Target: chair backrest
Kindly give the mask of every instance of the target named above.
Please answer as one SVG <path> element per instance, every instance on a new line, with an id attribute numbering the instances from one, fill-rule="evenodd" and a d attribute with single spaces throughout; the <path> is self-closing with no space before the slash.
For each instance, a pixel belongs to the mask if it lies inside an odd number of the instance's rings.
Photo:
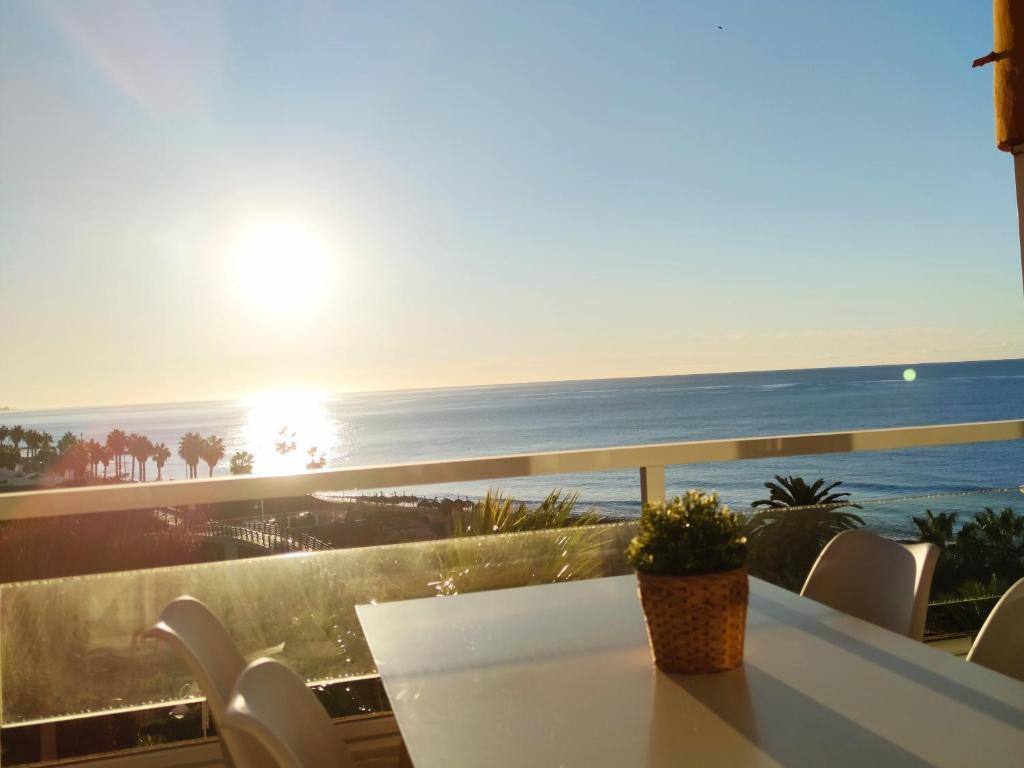
<path id="1" fill-rule="evenodd" d="M 967 660 L 989 668 L 1024 682 L 1024 578 L 1012 585 L 994 607 L 977 636 L 967 656 Z"/>
<path id="2" fill-rule="evenodd" d="M 208 704 L 210 713 L 222 736 L 221 742 L 229 762 L 238 768 L 263 768 L 274 764 L 259 744 L 247 738 L 239 738 L 223 732 L 224 714 L 235 685 L 245 666 L 245 660 L 220 620 L 200 600 L 183 595 L 166 605 L 155 624 L 146 632 L 146 636 L 159 639 L 170 645 L 187 664 Z"/>
<path id="3" fill-rule="evenodd" d="M 252 662 L 240 676 L 225 714 L 224 726 L 226 730 L 245 734 L 259 742 L 274 759 L 278 768 L 343 768 L 354 765 L 350 756 L 325 709 L 293 670 L 279 661 L 263 658 Z"/>
<path id="4" fill-rule="evenodd" d="M 836 609 L 917 640 L 923 639 L 932 576 L 940 552 L 934 544 L 903 545 L 865 530 L 849 530 L 838 534 L 825 546 L 808 575 L 800 594 Z"/>

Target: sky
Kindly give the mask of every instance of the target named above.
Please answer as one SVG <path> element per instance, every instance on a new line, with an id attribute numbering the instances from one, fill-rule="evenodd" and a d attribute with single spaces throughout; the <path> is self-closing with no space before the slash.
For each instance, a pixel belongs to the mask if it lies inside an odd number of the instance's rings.
<path id="1" fill-rule="evenodd" d="M 1024 326 L 1011 159 L 994 148 L 990 69 L 972 70 L 969 63 L 993 47 L 988 5 L 942 0 L 927 3 L 785 1 L 424 3 L 5 0 L 0 5 L 0 305 L 3 309 L 0 405 L 26 408 L 227 398 L 278 389 L 347 391 L 701 372 L 1023 357 Z"/>

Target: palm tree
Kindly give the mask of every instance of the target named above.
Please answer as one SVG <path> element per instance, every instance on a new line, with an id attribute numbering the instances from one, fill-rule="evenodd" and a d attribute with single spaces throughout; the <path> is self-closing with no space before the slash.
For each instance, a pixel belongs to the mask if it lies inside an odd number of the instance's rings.
<path id="1" fill-rule="evenodd" d="M 820 478 L 809 487 L 802 477 L 784 477 L 775 475 L 776 482 L 767 482 L 763 485 L 770 490 L 770 498 L 756 501 L 751 506 L 756 507 L 786 508 L 816 506 L 851 507 L 861 509 L 860 505 L 844 500 L 851 496 L 849 492 L 832 493 L 833 489 L 841 485 L 841 480 L 825 486 L 825 480 Z"/>
<path id="2" fill-rule="evenodd" d="M 10 429 L 9 436 L 13 443 L 14 447 L 18 449 L 18 456 L 21 457 L 21 451 L 20 444 L 25 436 L 25 431 L 19 424 Z"/>
<path id="3" fill-rule="evenodd" d="M 230 472 L 234 475 L 243 475 L 252 474 L 254 465 L 254 456 L 250 453 L 246 451 L 238 451 L 231 456 L 230 465 Z"/>
<path id="4" fill-rule="evenodd" d="M 472 536 L 593 525 L 604 521 L 594 510 L 575 512 L 579 493 L 570 493 L 563 496 L 560 488 L 550 493 L 539 505 L 532 509 L 522 502 L 518 502 L 500 492 L 488 490 L 484 500 L 469 508 L 455 507 L 453 513 L 453 537 Z"/>
<path id="5" fill-rule="evenodd" d="M 162 480 L 162 470 L 167 460 L 171 455 L 170 449 L 162 442 L 155 444 L 152 448 L 152 456 L 156 464 L 158 472 L 157 481 Z"/>
<path id="6" fill-rule="evenodd" d="M 152 457 L 154 446 L 151 440 L 146 435 L 140 435 L 135 447 L 133 457 L 138 461 L 139 467 L 139 477 L 140 481 L 145 481 L 148 475 L 147 468 L 147 462 Z"/>
<path id="7" fill-rule="evenodd" d="M 209 476 L 212 477 L 213 469 L 216 464 L 225 457 L 225 450 L 223 440 L 215 435 L 211 435 L 203 441 L 200 453 L 202 460 L 209 465 Z"/>
<path id="8" fill-rule="evenodd" d="M 16 468 L 20 458 L 17 453 L 17 451 L 13 446 L 0 443 L 0 468 L 13 470 Z"/>
<path id="9" fill-rule="evenodd" d="M 7 440 L 10 435 L 11 429 L 5 425 L 0 425 L 0 444 L 3 444 Z"/>
<path id="10" fill-rule="evenodd" d="M 135 480 L 137 456 L 143 436 L 137 433 L 130 433 L 127 438 L 126 449 L 127 453 L 131 458 L 131 481 Z"/>
<path id="11" fill-rule="evenodd" d="M 104 466 L 103 478 L 106 479 L 109 464 L 112 459 L 112 453 L 106 445 L 97 443 L 98 449 L 92 455 L 96 457 L 96 461 Z"/>
<path id="12" fill-rule="evenodd" d="M 148 469 L 147 462 L 153 456 L 154 445 L 148 437 L 144 437 L 144 442 L 142 448 L 144 449 L 140 456 L 142 476 L 144 480 L 148 479 Z"/>
<path id="13" fill-rule="evenodd" d="M 122 475 L 122 457 L 125 452 L 127 445 L 127 436 L 121 429 L 115 429 L 108 434 L 106 440 L 106 445 L 110 452 L 115 465 L 115 475 L 119 480 Z"/>
<path id="14" fill-rule="evenodd" d="M 59 466 L 62 467 L 64 472 L 71 472 L 73 479 L 77 481 L 84 481 L 89 462 L 89 454 L 84 444 L 79 440 L 70 445 L 65 453 Z"/>
<path id="15" fill-rule="evenodd" d="M 204 441 L 198 433 L 192 432 L 188 432 L 180 438 L 179 443 L 178 453 L 185 463 L 187 468 L 186 475 L 187 478 L 195 478 L 197 475 L 197 466 L 200 459 Z"/>
<path id="16" fill-rule="evenodd" d="M 924 517 L 911 517 L 919 532 L 919 541 L 934 544 L 944 551 L 954 539 L 954 529 L 959 514 L 946 512 L 933 513 L 931 509 L 927 509 Z"/>
<path id="17" fill-rule="evenodd" d="M 139 473 L 139 480 L 143 482 L 146 478 L 146 463 L 151 455 L 153 446 L 148 437 L 137 433 L 133 433 L 128 437 L 127 448 L 128 452 L 132 459 L 132 471 L 131 476 L 134 481 L 135 475 L 136 465 L 138 465 Z"/>
<path id="18" fill-rule="evenodd" d="M 46 443 L 42 443 L 35 453 L 31 461 L 31 465 L 34 471 L 41 472 L 47 471 L 52 465 L 58 461 L 59 457 L 53 447 Z"/>
<path id="19" fill-rule="evenodd" d="M 843 508 L 861 508 L 849 500 L 850 493 L 833 491 L 841 482 L 826 485 L 824 479 L 819 479 L 809 486 L 802 478 L 775 476 L 775 482 L 764 483 L 770 491 L 770 498 L 755 501 L 752 506 L 769 508 L 751 516 L 743 530 L 749 542 L 749 564 L 752 573 L 786 588 L 798 590 L 822 548 L 838 533 L 865 525 L 863 519 L 851 512 L 839 511 Z"/>
<path id="20" fill-rule="evenodd" d="M 64 433 L 57 443 L 57 451 L 62 455 L 73 445 L 79 441 L 79 438 L 69 431 Z"/>
<path id="21" fill-rule="evenodd" d="M 318 446 L 313 446 L 306 451 L 310 458 L 306 466 L 310 470 L 315 470 L 324 468 L 326 465 L 326 457 L 324 453 L 319 453 L 319 457 L 317 457 L 318 451 Z"/>
<path id="22" fill-rule="evenodd" d="M 94 478 L 97 474 L 97 468 L 104 448 L 99 442 L 94 439 L 90 439 L 84 443 L 89 456 L 90 470 L 91 474 Z"/>
<path id="23" fill-rule="evenodd" d="M 34 429 L 25 430 L 23 437 L 27 450 L 29 459 L 33 457 L 38 449 L 42 444 L 42 437 L 41 433 Z"/>

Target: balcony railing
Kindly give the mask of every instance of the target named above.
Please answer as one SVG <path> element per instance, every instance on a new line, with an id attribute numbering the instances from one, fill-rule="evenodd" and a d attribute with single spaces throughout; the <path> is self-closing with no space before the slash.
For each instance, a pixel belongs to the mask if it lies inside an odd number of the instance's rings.
<path id="1" fill-rule="evenodd" d="M 0 586 L 0 726 L 6 728 L 169 706 L 197 700 L 186 668 L 164 648 L 140 638 L 166 602 L 185 592 L 206 601 L 223 620 L 247 656 L 275 654 L 295 667 L 311 684 L 353 683 L 376 675 L 353 608 L 359 604 L 628 573 L 623 551 L 635 527 L 627 522 L 515 534 L 466 537 L 328 551 L 305 551 L 287 555 L 4 584 Z M 607 448 L 411 464 L 325 470 L 280 477 L 238 477 L 0 494 L 0 520 L 17 520 L 129 510 L 151 513 L 175 507 L 296 497 L 319 491 L 356 491 L 454 482 L 631 469 L 638 472 L 642 499 L 653 500 L 665 497 L 664 466 L 817 454 L 889 450 L 1024 439 L 1024 420 Z M 928 508 L 975 509 L 1020 503 L 1020 491 L 1011 487 L 964 495 L 862 502 L 866 511 L 918 514 Z M 269 544 L 301 541 L 298 532 L 269 526 L 255 529 Z M 232 527 L 218 523 L 206 533 L 230 536 Z"/>
<path id="2" fill-rule="evenodd" d="M 1024 419 L 999 421 L 684 442 L 522 454 L 443 461 L 320 470 L 285 476 L 241 476 L 0 494 L 0 521 L 169 506 L 294 497 L 322 491 L 378 489 L 520 477 L 639 469 L 641 498 L 644 502 L 665 497 L 665 466 L 810 455 L 890 450 L 1024 439 Z"/>

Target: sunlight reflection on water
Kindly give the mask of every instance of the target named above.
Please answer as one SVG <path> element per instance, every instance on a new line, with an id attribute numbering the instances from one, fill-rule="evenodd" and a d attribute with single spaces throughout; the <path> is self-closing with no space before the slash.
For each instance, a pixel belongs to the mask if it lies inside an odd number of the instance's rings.
<path id="1" fill-rule="evenodd" d="M 260 474 L 278 474 L 304 471 L 312 458 L 317 460 L 323 453 L 329 460 L 343 442 L 343 425 L 332 417 L 326 405 L 326 396 L 321 392 L 271 392 L 252 397 L 245 401 L 245 422 L 242 435 L 245 449 L 255 456 L 255 473 Z"/>

